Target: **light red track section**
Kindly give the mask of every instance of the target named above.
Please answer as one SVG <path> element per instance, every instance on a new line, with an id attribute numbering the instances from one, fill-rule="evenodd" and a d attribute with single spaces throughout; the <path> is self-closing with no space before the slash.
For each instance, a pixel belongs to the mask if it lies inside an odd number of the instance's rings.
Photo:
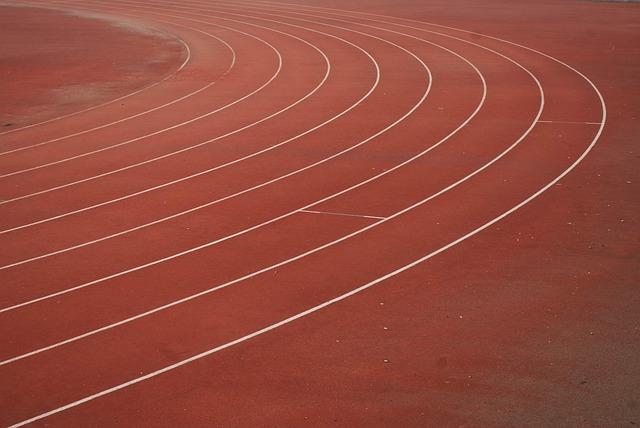
<path id="1" fill-rule="evenodd" d="M 0 8 L 6 45 L 0 71 L 23 76 L 8 90 L 2 113 L 12 120 L 0 133 L 0 419 L 2 426 L 542 426 L 617 426 L 639 423 L 639 337 L 637 160 L 638 68 L 639 5 L 571 1 L 470 1 L 356 2 L 307 1 L 299 3 L 191 0 L 63 0 L 21 2 Z M 81 86 L 97 92 L 68 104 L 51 97 Z M 55 70 L 56 79 L 43 78 L 42 69 Z"/>

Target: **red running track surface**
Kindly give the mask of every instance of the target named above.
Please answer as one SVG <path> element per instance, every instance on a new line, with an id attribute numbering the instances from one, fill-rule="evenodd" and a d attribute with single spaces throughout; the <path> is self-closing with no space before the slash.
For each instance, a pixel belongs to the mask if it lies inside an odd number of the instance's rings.
<path id="1" fill-rule="evenodd" d="M 0 7 L 3 39 L 1 72 L 19 76 L 12 85 L 4 84 L 3 121 L 11 123 L 0 132 L 0 423 L 4 426 L 325 426 L 619 426 L 640 423 L 638 209 L 637 133 L 639 5 L 575 1 L 351 1 L 299 1 L 37 0 Z"/>

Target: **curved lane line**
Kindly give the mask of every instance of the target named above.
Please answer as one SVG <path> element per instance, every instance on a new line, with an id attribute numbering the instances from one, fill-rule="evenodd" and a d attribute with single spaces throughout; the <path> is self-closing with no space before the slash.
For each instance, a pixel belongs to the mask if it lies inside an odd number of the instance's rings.
<path id="1" fill-rule="evenodd" d="M 237 339 L 191 357 L 148 374 L 110 388 L 32 418 L 14 425 L 16 427 L 39 420 L 68 409 L 143 381 L 179 367 L 255 337 L 310 314 L 370 287 L 383 280 L 380 278 L 356 289 L 302 312 Z M 389 217 L 364 228 L 363 230 L 367 230 L 391 219 L 424 203 L 442 193 L 446 192 L 450 188 L 446 188 L 441 191 L 424 200 L 405 209 Z M 509 151 L 525 138 L 526 133 L 508 149 L 492 161 L 481 168 L 484 169 L 497 160 Z M 530 73 L 529 73 L 536 81 L 541 92 L 541 101 L 537 119 L 539 118 L 544 107 L 544 94 L 538 80 Z M 451 185 L 454 187 L 471 176 L 467 176 L 460 181 Z M 346 240 L 353 233 L 342 238 L 338 241 Z M 527 133 L 534 127 L 536 122 L 534 122 Z M 478 170 L 471 175 L 474 175 L 480 171 Z M 355 234 L 361 233 L 358 230 Z M 386 279 L 388 275 L 382 278 Z"/>

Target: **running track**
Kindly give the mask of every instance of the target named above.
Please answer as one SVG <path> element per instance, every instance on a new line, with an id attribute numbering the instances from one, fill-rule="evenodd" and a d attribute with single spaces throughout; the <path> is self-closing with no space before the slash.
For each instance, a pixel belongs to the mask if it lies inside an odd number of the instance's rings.
<path id="1" fill-rule="evenodd" d="M 572 391 L 554 373 L 545 375 L 517 343 L 526 331 L 535 350 L 535 327 L 566 304 L 570 287 L 555 273 L 533 273 L 522 264 L 557 270 L 548 253 L 559 227 L 552 207 L 557 193 L 599 146 L 610 114 L 603 89 L 573 64 L 535 47 L 485 35 L 480 24 L 470 30 L 367 12 L 265 1 L 59 0 L 25 4 L 131 20 L 181 39 L 187 58 L 172 75 L 127 95 L 126 110 L 108 102 L 0 134 L 0 312 L 1 425 L 108 426 L 229 426 L 297 424 L 503 425 L 543 415 L 525 411 L 543 392 Z M 518 410 L 506 416 L 479 396 Z M 475 316 L 470 322 L 456 306 L 465 307 Z M 526 386 L 527 378 L 554 386 Z M 508 376 L 499 369 L 514 357 Z M 475 326 L 463 333 L 463 321 Z"/>

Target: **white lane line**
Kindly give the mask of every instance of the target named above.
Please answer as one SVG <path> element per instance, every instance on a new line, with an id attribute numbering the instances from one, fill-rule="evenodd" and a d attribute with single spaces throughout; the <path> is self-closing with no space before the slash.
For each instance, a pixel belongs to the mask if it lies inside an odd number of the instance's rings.
<path id="1" fill-rule="evenodd" d="M 322 211 L 308 210 L 302 209 L 298 211 L 304 213 L 320 214 L 325 215 L 342 216 L 353 217 L 373 219 L 384 219 L 385 217 L 367 215 L 355 214 L 344 213 L 332 212 Z"/>
<path id="2" fill-rule="evenodd" d="M 583 124 L 590 125 L 595 125 L 599 126 L 603 124 L 601 122 L 597 122 L 577 121 L 565 121 L 545 120 L 539 120 L 538 123 L 560 124 L 574 124 L 579 125 Z"/>
<path id="3" fill-rule="evenodd" d="M 257 225 L 218 239 L 148 263 L 98 279 L 11 306 L 0 309 L 0 313 L 6 312 L 72 292 L 115 278 L 162 263 L 166 261 L 192 253 L 251 231 L 297 213 L 299 208 L 288 213 Z M 383 41 L 407 53 L 417 61 L 426 72 L 428 83 L 426 90 L 416 104 L 408 111 L 395 121 L 366 139 L 340 152 L 297 171 L 292 172 L 271 181 L 279 180 L 326 162 L 365 144 L 383 134 L 403 121 L 419 108 L 426 99 L 431 90 L 432 84 L 432 76 L 429 67 L 413 53 L 398 45 L 375 36 L 349 29 L 348 31 Z M 357 185 L 332 195 L 331 197 L 337 196 L 342 193 L 365 184 L 371 180 L 366 180 Z M 299 209 L 307 209 L 329 198 L 325 198 Z M 342 28 L 337 26 L 321 24 L 329 27 Z M 255 18 L 267 21 L 274 21 L 262 18 Z M 387 172 L 394 170 L 390 168 Z M 268 184 L 264 182 L 261 186 Z M 243 192 L 251 191 L 248 189 Z M 480 106 L 474 113 L 478 111 Z"/>
<path id="4" fill-rule="evenodd" d="M 109 101 L 77 111 L 40 122 L 1 132 L 0 131 L 0 136 L 13 133 L 68 118 L 112 104 L 131 97 L 151 89 L 164 82 L 175 77 L 178 73 L 184 69 L 190 61 L 190 50 L 186 42 L 178 36 L 156 29 L 158 31 L 166 35 L 179 41 L 183 46 L 187 47 L 187 51 L 188 55 L 181 65 L 174 71 L 160 80 L 133 92 Z M 32 3 L 38 7 L 57 9 L 54 7 L 49 7 L 45 4 Z"/>
<path id="5" fill-rule="evenodd" d="M 236 52 L 226 41 L 216 36 L 197 29 L 168 21 L 156 19 L 155 21 L 169 24 L 188 29 L 196 32 L 201 33 L 213 38 L 223 44 L 226 48 L 230 50 L 232 55 L 231 63 L 223 74 L 200 88 L 175 99 L 171 101 L 147 110 L 104 124 L 95 127 L 30 145 L 2 152 L 0 152 L 0 156 L 35 148 L 82 135 L 128 121 L 167 107 L 185 100 L 202 92 L 214 85 L 220 77 L 228 75 L 235 65 L 236 59 Z M 188 55 L 191 56 L 191 51 L 187 44 L 185 45 L 188 50 Z M 130 16 L 132 15 L 121 14 L 125 16 Z"/>
<path id="6" fill-rule="evenodd" d="M 251 128 L 269 120 L 293 108 L 307 99 L 317 92 L 326 80 L 325 77 L 320 84 L 310 92 L 295 102 L 276 112 L 256 121 L 237 129 L 224 134 L 204 141 L 197 144 L 144 161 L 94 176 L 24 195 L 2 201 L 0 201 L 0 205 L 6 204 L 48 193 L 98 179 L 107 176 L 148 164 L 186 152 L 223 139 L 230 136 Z M 177 183 L 215 170 L 215 168 L 208 170 L 141 191 L 118 198 L 81 209 L 73 211 L 9 229 L 0 232 L 0 234 L 54 220 L 102 206 Z M 162 14 L 154 12 L 149 12 L 157 15 L 166 16 L 212 25 L 218 25 L 204 21 L 172 15 Z M 213 17 L 225 20 L 253 26 L 266 29 L 271 31 L 280 32 L 277 30 L 271 29 L 254 24 L 248 23 L 241 21 L 213 16 Z M 326 55 L 314 45 L 308 44 L 321 54 L 327 62 Z M 296 38 L 294 36 L 283 33 L 283 34 Z M 300 41 L 307 43 L 305 40 Z"/>
<path id="7" fill-rule="evenodd" d="M 195 122 L 211 116 L 229 108 L 249 98 L 262 90 L 275 80 L 280 73 L 282 68 L 282 58 L 279 51 L 266 41 L 258 37 L 245 32 L 218 24 L 208 23 L 207 24 L 244 34 L 265 44 L 277 53 L 278 59 L 278 66 L 275 74 L 255 90 L 227 104 L 216 109 L 187 120 L 159 130 L 112 145 L 55 161 L 46 163 L 36 166 L 3 174 L 0 174 L 0 179 L 9 177 L 68 162 L 73 160 L 82 158 L 124 146 L 150 137 L 159 135 Z M 3 201 L 1 204 L 5 204 L 11 202 L 71 185 L 89 180 L 86 179 L 42 191 Z M 109 173 L 105 173 L 98 176 L 100 177 L 107 175 Z M 124 170 L 122 168 L 116 171 Z M 198 146 L 188 148 L 191 149 Z M 93 179 L 97 176 L 89 178 Z"/>
<path id="8" fill-rule="evenodd" d="M 316 130 L 337 119 L 356 107 L 372 93 L 379 83 L 380 73 L 378 65 L 375 60 L 367 51 L 352 43 L 335 36 L 313 30 L 307 30 L 337 39 L 363 52 L 373 64 L 376 70 L 376 79 L 373 85 L 363 97 L 347 109 L 328 120 L 296 136 L 248 155 L 194 174 L 133 193 L 97 204 L 51 217 L 0 231 L 0 235 L 62 218 L 111 204 L 191 179 L 232 165 L 274 149 L 295 140 Z M 199 146 L 213 142 L 250 128 L 268 120 L 296 106 L 316 93 L 324 84 L 328 78 L 331 68 L 330 62 L 324 53 L 316 47 L 324 58 L 327 65 L 325 75 L 319 84 L 310 92 L 294 103 L 260 120 L 228 133 L 203 142 Z M 194 147 L 190 147 L 179 151 L 121 169 L 104 174 L 102 176 L 123 170 L 189 150 Z M 221 201 L 217 200 L 159 220 L 164 221 L 185 214 Z M 136 230 L 160 222 L 156 221 L 116 234 L 86 243 L 86 245 Z M 48 255 L 58 254 L 71 249 L 79 248 L 85 245 L 79 245 L 55 252 Z M 237 22 L 243 22 L 226 18 L 219 18 Z M 11 266 L 2 266 L 0 270 L 6 268 Z M 13 199 L 3 202 L 11 202 L 17 199 Z M 27 261 L 39 259 L 35 258 Z"/>

